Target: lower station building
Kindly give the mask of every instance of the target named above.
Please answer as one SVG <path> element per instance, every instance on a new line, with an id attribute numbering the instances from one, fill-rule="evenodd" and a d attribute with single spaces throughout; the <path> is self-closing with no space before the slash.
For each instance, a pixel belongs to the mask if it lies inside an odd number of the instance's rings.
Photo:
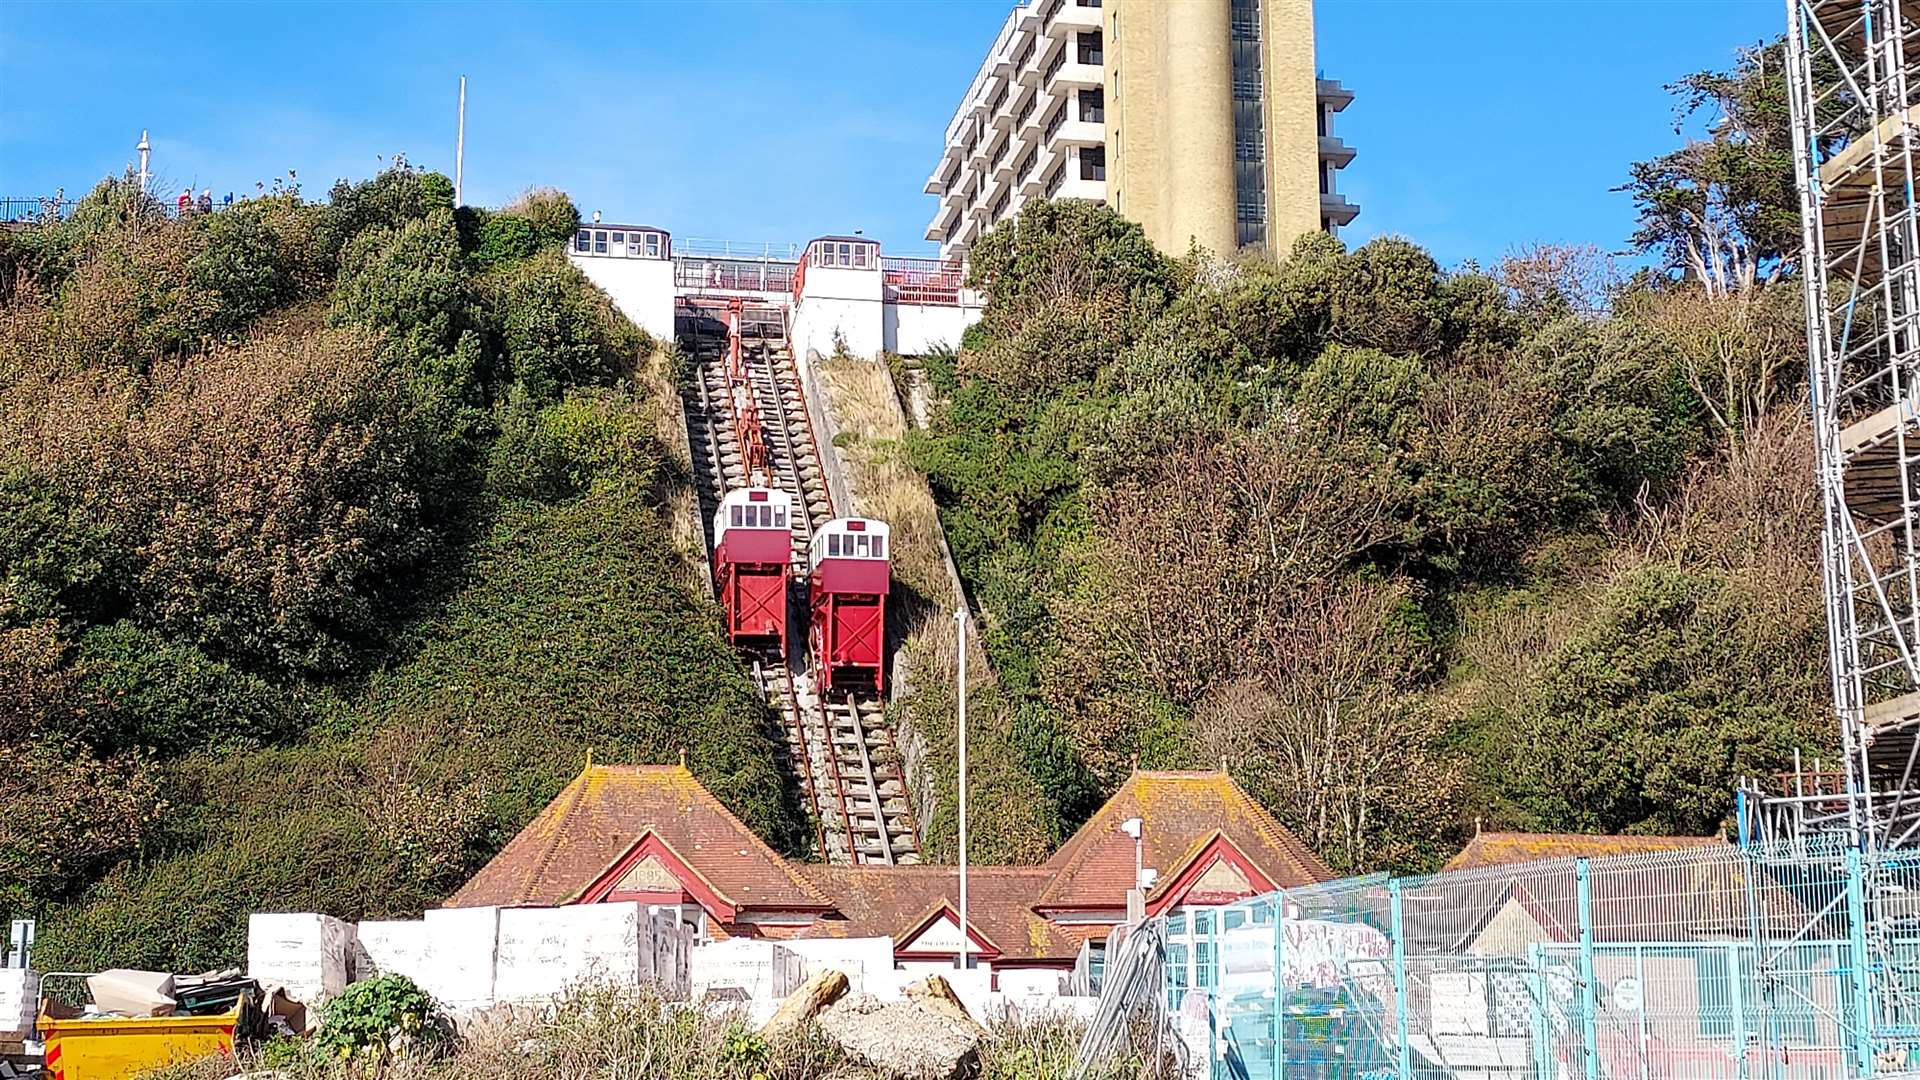
<path id="1" fill-rule="evenodd" d="M 892 938 L 896 968 L 953 968 L 962 953 L 956 866 L 827 866 L 786 860 L 764 843 L 682 766 L 589 766 L 447 903 L 447 907 L 528 907 L 631 901 L 677 911 L 702 939 Z M 1035 866 L 974 866 L 969 869 L 966 937 L 976 966 L 992 974 L 1019 969 L 1070 971 L 1124 919 L 1137 867 L 1147 915 L 1222 905 L 1277 888 L 1292 888 L 1332 879 L 1333 871 L 1223 772 L 1137 772 L 1045 863 Z"/>

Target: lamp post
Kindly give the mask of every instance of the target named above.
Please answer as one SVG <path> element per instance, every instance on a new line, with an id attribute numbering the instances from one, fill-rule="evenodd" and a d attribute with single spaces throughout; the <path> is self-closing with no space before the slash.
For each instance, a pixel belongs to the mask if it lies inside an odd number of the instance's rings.
<path id="1" fill-rule="evenodd" d="M 957 723 L 958 793 L 959 893 L 960 955 L 959 966 L 961 970 L 969 970 L 971 965 L 967 894 L 968 836 L 967 807 L 967 736 L 966 713 L 967 682 L 966 675 L 967 647 L 967 627 L 966 612 L 963 607 L 954 614 L 957 632 L 956 719 Z"/>
<path id="2" fill-rule="evenodd" d="M 1127 913 L 1129 923 L 1140 921 L 1144 916 L 1143 857 L 1143 820 L 1137 816 L 1125 820 L 1119 825 L 1119 829 L 1134 840 L 1134 873 L 1127 897 Z"/>

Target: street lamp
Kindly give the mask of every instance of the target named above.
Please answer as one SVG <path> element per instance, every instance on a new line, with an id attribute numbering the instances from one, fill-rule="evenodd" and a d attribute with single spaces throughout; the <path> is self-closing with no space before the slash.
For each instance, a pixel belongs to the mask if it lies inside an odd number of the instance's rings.
<path id="1" fill-rule="evenodd" d="M 957 632 L 956 716 L 957 727 L 958 787 L 959 898 L 960 946 L 959 969 L 968 970 L 971 965 L 967 894 L 968 841 L 967 820 L 967 739 L 966 708 L 967 614 L 964 608 L 954 613 Z"/>
<path id="2" fill-rule="evenodd" d="M 1143 820 L 1137 816 L 1124 820 L 1119 826 L 1120 831 L 1134 839 L 1134 872 L 1127 899 L 1129 923 L 1135 921 L 1144 915 L 1143 878 Z M 1135 912 L 1135 896 L 1140 896 L 1141 912 Z"/>

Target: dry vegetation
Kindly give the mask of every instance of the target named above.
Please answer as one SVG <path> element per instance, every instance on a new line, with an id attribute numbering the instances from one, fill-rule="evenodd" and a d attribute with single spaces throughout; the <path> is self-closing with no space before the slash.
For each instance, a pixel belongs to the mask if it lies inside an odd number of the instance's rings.
<path id="1" fill-rule="evenodd" d="M 520 1010 L 513 1020 L 477 1025 L 447 1053 L 432 1055 L 396 1054 L 382 1060 L 329 1058 L 315 1053 L 310 1045 L 284 1039 L 250 1051 L 238 1062 L 219 1056 L 146 1073 L 147 1080 L 224 1080 L 238 1071 L 277 1070 L 288 1080 L 361 1080 L 374 1075 L 396 1080 L 524 1080 L 556 1077 L 580 1080 L 891 1080 L 887 1074 L 850 1062 L 812 1026 L 769 1043 L 735 1012 L 702 1009 L 649 994 L 585 987 L 546 1011 Z M 1063 1019 L 1003 1020 L 990 1024 L 977 1080 L 1064 1080 L 1071 1075 L 1081 1026 Z M 1145 1080 L 1145 1074 L 1126 1065 L 1093 1072 L 1093 1080 Z"/>

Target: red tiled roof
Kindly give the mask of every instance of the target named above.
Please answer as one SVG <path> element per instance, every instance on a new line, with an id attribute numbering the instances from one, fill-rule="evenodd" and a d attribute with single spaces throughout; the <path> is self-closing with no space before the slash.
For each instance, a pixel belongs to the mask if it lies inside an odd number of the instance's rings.
<path id="1" fill-rule="evenodd" d="M 1726 843 L 1722 837 L 1604 835 L 1556 833 L 1488 832 L 1476 835 L 1461 852 L 1448 861 L 1443 868 L 1448 871 L 1557 858 L 1580 857 L 1599 857 L 1663 852 Z"/>
<path id="2" fill-rule="evenodd" d="M 1118 828 L 1123 821 L 1137 816 L 1143 821 L 1142 864 L 1159 872 L 1150 903 L 1217 832 L 1229 840 L 1282 889 L 1333 879 L 1335 873 L 1223 772 L 1143 772 L 1135 772 L 1094 816 L 1044 865 L 1055 878 L 1033 904 L 1042 908 L 1122 905 L 1133 876 L 1136 842 Z"/>
<path id="3" fill-rule="evenodd" d="M 828 898 L 741 822 L 683 766 L 589 766 L 446 903 L 448 907 L 559 905 L 573 900 L 649 833 L 655 833 L 726 901 L 738 908 L 815 909 L 828 906 Z"/>
<path id="4" fill-rule="evenodd" d="M 807 865 L 802 872 L 832 899 L 839 916 L 822 918 L 794 937 L 896 936 L 898 946 L 907 945 L 904 936 L 945 905 L 958 909 L 958 872 L 956 866 L 936 865 L 865 867 Z M 1052 872 L 1043 867 L 970 867 L 968 878 L 968 920 L 977 935 L 990 941 L 1004 959 L 1074 959 L 1080 944 L 1030 909 L 1035 897 L 1051 881 Z"/>

